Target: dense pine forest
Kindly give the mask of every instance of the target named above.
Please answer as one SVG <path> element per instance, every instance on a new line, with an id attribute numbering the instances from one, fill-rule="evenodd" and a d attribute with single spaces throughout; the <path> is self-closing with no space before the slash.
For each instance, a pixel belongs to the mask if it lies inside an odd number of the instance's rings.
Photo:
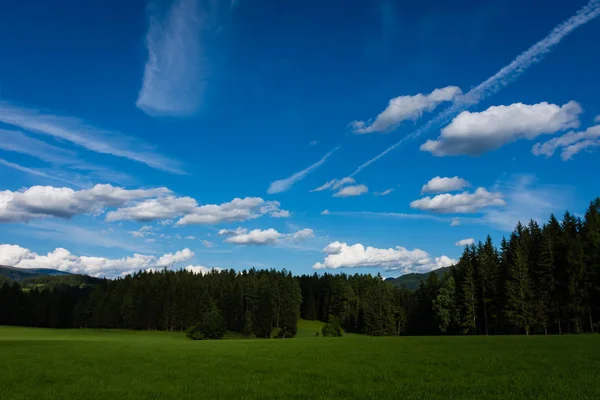
<path id="1" fill-rule="evenodd" d="M 35 283 L 21 284 L 7 280 L 0 285 L 0 324 L 60 328 L 104 328 L 164 330 L 184 330 L 198 323 L 205 315 L 218 316 L 230 331 L 241 332 L 247 337 L 269 338 L 274 337 L 288 338 L 295 336 L 298 318 L 327 321 L 333 316 L 346 331 L 371 335 L 500 334 L 556 334 L 598 331 L 600 315 L 600 198 L 589 205 L 583 220 L 566 211 L 561 222 L 553 216 L 542 226 L 532 220 L 526 225 L 518 224 L 515 230 L 496 247 L 490 237 L 476 245 L 466 247 L 458 263 L 440 278 L 432 272 L 416 291 L 392 286 L 378 276 L 333 274 L 293 276 L 287 271 L 263 270 L 213 272 L 205 275 L 182 271 L 141 272 L 120 279 L 87 281 L 77 285 L 69 284 L 70 277 L 60 277 L 61 282 L 49 277 Z"/>

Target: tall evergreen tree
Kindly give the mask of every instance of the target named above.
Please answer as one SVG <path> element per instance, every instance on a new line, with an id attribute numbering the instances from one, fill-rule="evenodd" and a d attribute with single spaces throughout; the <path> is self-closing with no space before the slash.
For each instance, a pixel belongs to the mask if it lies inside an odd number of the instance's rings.
<path id="1" fill-rule="evenodd" d="M 511 238 L 509 246 L 513 249 L 513 256 L 509 263 L 508 274 L 508 278 L 506 282 L 506 299 L 505 312 L 508 319 L 514 326 L 520 329 L 529 335 L 532 321 L 531 309 L 532 289 L 529 274 L 527 254 L 523 244 L 523 238 L 513 234 Z"/>

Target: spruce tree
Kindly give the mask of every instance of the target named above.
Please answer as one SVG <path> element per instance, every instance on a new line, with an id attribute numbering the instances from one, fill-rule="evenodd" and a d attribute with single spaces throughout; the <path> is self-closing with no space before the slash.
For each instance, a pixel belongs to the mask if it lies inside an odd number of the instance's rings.
<path id="1" fill-rule="evenodd" d="M 518 328 L 529 335 L 531 326 L 531 309 L 532 289 L 529 277 L 527 254 L 522 242 L 522 238 L 514 235 L 511 238 L 510 245 L 513 250 L 513 257 L 509 264 L 508 273 L 508 278 L 506 282 L 506 298 L 505 313 L 508 319 L 514 327 Z"/>

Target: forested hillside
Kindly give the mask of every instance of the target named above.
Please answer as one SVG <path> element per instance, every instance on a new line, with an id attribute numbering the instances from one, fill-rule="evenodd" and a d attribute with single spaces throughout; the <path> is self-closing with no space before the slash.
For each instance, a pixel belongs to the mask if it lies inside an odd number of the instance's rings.
<path id="1" fill-rule="evenodd" d="M 382 279 L 371 275 L 317 274 L 294 277 L 286 271 L 262 270 L 213 272 L 204 276 L 185 271 L 142 272 L 123 278 L 96 282 L 95 286 L 65 284 L 23 289 L 16 281 L 0 285 L 0 324 L 35 326 L 183 330 L 196 323 L 208 313 L 221 315 L 229 330 L 262 338 L 295 336 L 298 318 L 326 321 L 332 316 L 337 317 L 346 331 L 375 335 L 490 334 L 546 334 L 577 333 L 597 330 L 600 316 L 600 198 L 591 203 L 583 220 L 566 211 L 561 222 L 553 216 L 542 227 L 532 220 L 526 225 L 519 224 L 511 235 L 496 248 L 489 237 L 483 242 L 465 248 L 459 262 L 440 277 L 434 271 L 414 291 L 404 287 L 395 287 Z"/>
<path id="2" fill-rule="evenodd" d="M 61 271 L 50 269 L 30 269 L 16 268 L 3 265 L 0 265 L 0 280 L 2 276 L 3 277 L 11 280 L 20 281 L 29 278 L 41 276 L 60 276 L 69 275 L 69 273 Z"/>
<path id="3" fill-rule="evenodd" d="M 420 283 L 427 280 L 429 273 L 411 273 L 403 275 L 396 278 L 389 278 L 385 280 L 394 286 L 399 287 L 404 287 L 408 289 L 415 290 L 419 287 Z M 443 267 L 433 271 L 440 280 L 448 271 L 451 267 Z"/>

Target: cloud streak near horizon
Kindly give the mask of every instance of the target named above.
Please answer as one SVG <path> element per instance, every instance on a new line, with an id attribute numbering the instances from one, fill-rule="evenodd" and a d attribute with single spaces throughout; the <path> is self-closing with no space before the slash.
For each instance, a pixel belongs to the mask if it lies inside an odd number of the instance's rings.
<path id="1" fill-rule="evenodd" d="M 453 104 L 435 116 L 425 124 L 391 146 L 378 155 L 359 166 L 349 177 L 353 177 L 384 156 L 404 143 L 420 136 L 433 127 L 448 122 L 455 115 L 477 104 L 486 98 L 498 92 L 521 76 L 531 66 L 543 60 L 544 56 L 548 53 L 569 34 L 579 27 L 600 16 L 600 0 L 590 0 L 588 4 L 580 9 L 577 13 L 555 27 L 548 35 L 515 58 L 512 62 L 456 100 Z"/>

